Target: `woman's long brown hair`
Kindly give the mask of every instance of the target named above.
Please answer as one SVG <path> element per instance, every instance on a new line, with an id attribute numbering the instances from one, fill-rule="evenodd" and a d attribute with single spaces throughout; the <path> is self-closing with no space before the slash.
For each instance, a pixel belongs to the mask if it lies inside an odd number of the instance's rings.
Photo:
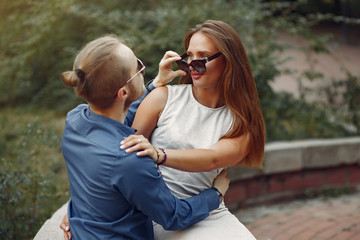
<path id="1" fill-rule="evenodd" d="M 209 20 L 191 29 L 184 38 L 184 46 L 187 51 L 190 40 L 194 33 L 198 32 L 202 32 L 212 39 L 219 50 L 224 56 L 226 63 L 225 69 L 221 77 L 224 97 L 226 106 L 230 109 L 233 117 L 233 123 L 230 129 L 223 138 L 229 138 L 238 137 L 244 134 L 249 134 L 250 138 L 249 149 L 249 153 L 239 164 L 251 167 L 261 167 L 264 153 L 265 139 L 265 126 L 254 78 L 252 74 L 251 67 L 241 40 L 236 31 L 231 26 L 221 21 Z M 180 79 L 179 83 L 193 83 L 189 74 Z"/>

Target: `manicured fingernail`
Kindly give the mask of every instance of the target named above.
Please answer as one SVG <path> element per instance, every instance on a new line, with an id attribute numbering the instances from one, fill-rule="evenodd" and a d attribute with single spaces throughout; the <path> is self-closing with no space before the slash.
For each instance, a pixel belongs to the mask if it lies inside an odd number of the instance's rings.
<path id="1" fill-rule="evenodd" d="M 125 147 L 126 146 L 122 145 L 121 144 L 120 149 L 124 149 Z"/>
<path id="2" fill-rule="evenodd" d="M 69 226 L 66 226 L 65 229 L 67 231 L 69 231 Z"/>

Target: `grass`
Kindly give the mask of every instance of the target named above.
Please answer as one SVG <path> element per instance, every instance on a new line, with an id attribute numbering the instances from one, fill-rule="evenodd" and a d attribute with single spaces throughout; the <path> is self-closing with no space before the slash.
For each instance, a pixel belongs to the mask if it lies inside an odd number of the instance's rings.
<path id="1" fill-rule="evenodd" d="M 48 172 L 54 174 L 55 183 L 62 192 L 68 192 L 68 183 L 66 166 L 61 153 L 61 137 L 65 122 L 65 116 L 59 116 L 54 112 L 38 110 L 36 111 L 24 108 L 17 108 L 15 109 L 0 109 L 0 129 L 1 133 L 0 138 L 0 156 L 8 154 L 13 158 L 15 158 L 18 151 L 17 151 L 11 147 L 22 148 L 21 144 L 24 144 L 24 138 L 31 127 L 31 125 L 36 125 L 36 135 L 41 138 L 42 141 L 48 141 L 41 145 L 36 154 L 37 158 L 37 162 L 34 163 L 40 172 Z M 35 137 L 33 134 L 31 137 Z"/>
<path id="2" fill-rule="evenodd" d="M 60 116 L 51 111 L 27 109 L 28 108 L 2 108 L 0 112 L 0 211 L 0 222 L 5 222 L 0 227 L 0 239 L 30 239 L 34 236 L 45 220 L 65 202 L 69 199 L 69 186 L 67 176 L 67 169 L 61 153 L 61 137 L 65 120 L 65 116 Z"/>

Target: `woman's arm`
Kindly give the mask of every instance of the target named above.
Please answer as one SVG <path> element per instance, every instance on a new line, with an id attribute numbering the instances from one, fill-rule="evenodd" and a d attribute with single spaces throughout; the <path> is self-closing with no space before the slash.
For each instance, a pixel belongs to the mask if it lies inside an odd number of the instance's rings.
<path id="1" fill-rule="evenodd" d="M 239 137 L 234 138 L 222 139 L 210 147 L 210 149 L 200 149 L 178 150 L 166 149 L 167 159 L 165 163 L 166 166 L 174 168 L 185 171 L 195 172 L 204 171 L 209 171 L 220 168 L 224 168 L 228 167 L 233 166 L 241 162 L 247 155 L 249 151 L 249 139 L 248 135 L 244 135 Z"/>
<path id="2" fill-rule="evenodd" d="M 249 151 L 250 139 L 249 134 L 245 134 L 239 137 L 223 139 L 220 140 L 208 149 L 192 149 L 184 150 L 164 149 L 167 156 L 164 165 L 170 167 L 185 171 L 194 172 L 210 171 L 211 170 L 233 166 L 241 162 L 247 155 Z M 126 150 L 127 153 L 138 151 L 137 156 L 143 156 L 148 155 L 157 163 L 161 162 L 165 157 L 162 151 L 153 147 L 144 136 L 131 135 L 120 144 L 122 144 L 121 148 Z"/>
<path id="3" fill-rule="evenodd" d="M 137 111 L 132 127 L 137 130 L 136 134 L 146 136 L 144 137 L 149 138 L 152 132 L 155 128 L 157 124 L 160 115 L 167 101 L 168 93 L 167 87 L 158 87 L 151 92 L 143 101 L 140 105 Z"/>

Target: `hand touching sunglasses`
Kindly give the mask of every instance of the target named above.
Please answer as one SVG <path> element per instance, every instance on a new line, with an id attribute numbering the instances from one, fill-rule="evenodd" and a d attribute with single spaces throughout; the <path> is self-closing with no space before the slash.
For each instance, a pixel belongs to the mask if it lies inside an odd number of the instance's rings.
<path id="1" fill-rule="evenodd" d="M 212 60 L 217 58 L 223 54 L 220 52 L 217 53 L 211 56 L 203 58 L 204 59 L 196 59 L 192 60 L 189 64 L 187 61 L 183 60 L 189 56 L 187 53 L 181 55 L 181 60 L 176 61 L 176 62 L 180 69 L 184 71 L 189 73 L 190 71 L 190 66 L 195 69 L 195 71 L 199 72 L 200 73 L 205 73 L 206 71 L 206 63 L 211 61 Z"/>

